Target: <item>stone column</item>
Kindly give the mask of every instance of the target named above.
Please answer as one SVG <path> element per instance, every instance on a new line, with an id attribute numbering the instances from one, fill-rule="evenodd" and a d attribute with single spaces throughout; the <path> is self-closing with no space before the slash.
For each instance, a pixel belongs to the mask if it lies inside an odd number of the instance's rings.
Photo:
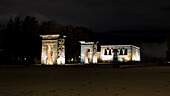
<path id="1" fill-rule="evenodd" d="M 41 58 L 41 64 L 46 64 L 47 62 L 47 46 L 43 44 L 42 45 L 42 51 L 41 55 L 42 53 Z"/>

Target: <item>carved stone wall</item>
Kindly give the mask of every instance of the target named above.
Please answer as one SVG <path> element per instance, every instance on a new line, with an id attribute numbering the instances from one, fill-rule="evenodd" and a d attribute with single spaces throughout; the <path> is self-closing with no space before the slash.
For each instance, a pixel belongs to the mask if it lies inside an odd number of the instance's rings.
<path id="1" fill-rule="evenodd" d="M 129 61 L 140 61 L 140 48 L 132 45 L 102 45 L 101 48 L 100 57 L 101 61 L 105 61 L 103 62 L 108 61 L 108 62 L 112 61 L 122 61 L 120 62 L 126 61 L 124 62 Z"/>
<path id="2" fill-rule="evenodd" d="M 41 60 L 41 64 L 49 65 L 60 64 L 65 64 L 65 42 L 64 44 L 65 40 L 65 36 L 61 37 L 60 35 L 41 35 L 42 39 L 42 45 Z"/>

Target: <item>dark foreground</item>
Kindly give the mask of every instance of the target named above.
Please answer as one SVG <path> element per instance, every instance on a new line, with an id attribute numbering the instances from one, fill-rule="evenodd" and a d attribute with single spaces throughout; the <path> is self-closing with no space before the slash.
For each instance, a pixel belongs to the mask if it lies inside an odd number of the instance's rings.
<path id="1" fill-rule="evenodd" d="M 129 68 L 123 68 L 103 67 L 91 67 L 87 68 L 81 67 L 55 67 L 35 66 L 0 66 L 0 96 L 170 96 L 170 66 L 157 66 Z"/>

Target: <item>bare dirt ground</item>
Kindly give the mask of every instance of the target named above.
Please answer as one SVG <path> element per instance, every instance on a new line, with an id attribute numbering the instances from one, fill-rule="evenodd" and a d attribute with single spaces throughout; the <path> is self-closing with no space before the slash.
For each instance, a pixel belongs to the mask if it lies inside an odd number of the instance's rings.
<path id="1" fill-rule="evenodd" d="M 170 66 L 156 66 L 148 67 L 128 68 L 102 68 L 94 67 L 96 68 L 70 67 L 47 67 L 27 66 L 0 66 L 0 96 L 170 96 Z"/>

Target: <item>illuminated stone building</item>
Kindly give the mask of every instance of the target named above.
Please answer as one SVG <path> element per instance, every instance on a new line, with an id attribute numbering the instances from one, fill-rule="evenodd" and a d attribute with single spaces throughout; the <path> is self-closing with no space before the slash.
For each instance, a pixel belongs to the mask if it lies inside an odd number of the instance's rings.
<path id="1" fill-rule="evenodd" d="M 97 43 L 91 42 L 80 41 L 81 45 L 81 53 L 80 60 L 81 58 L 81 63 L 87 63 L 85 64 L 92 63 L 97 63 Z"/>
<path id="2" fill-rule="evenodd" d="M 101 45 L 100 60 L 105 62 L 106 61 L 110 62 L 111 61 L 118 61 L 122 62 L 131 61 L 140 61 L 140 48 L 136 46 L 132 45 Z"/>
<path id="3" fill-rule="evenodd" d="M 140 48 L 136 46 L 132 45 L 101 45 L 101 51 L 99 52 L 97 52 L 97 43 L 91 42 L 80 41 L 81 45 L 81 63 L 96 63 L 100 61 L 101 62 L 107 62 L 118 61 L 122 62 L 133 61 L 140 61 Z"/>
<path id="4" fill-rule="evenodd" d="M 65 37 L 67 36 L 61 36 L 58 34 L 56 35 L 40 35 L 42 38 L 42 44 L 41 59 L 41 64 L 50 65 L 58 64 L 59 65 L 61 64 L 65 64 Z"/>
<path id="5" fill-rule="evenodd" d="M 132 45 L 101 45 L 101 49 L 100 52 L 97 52 L 97 43 L 99 42 L 90 42 L 80 41 L 81 46 L 80 50 L 76 50 L 79 51 L 81 53 L 79 57 L 80 57 L 80 62 L 83 63 L 88 64 L 92 63 L 105 62 L 118 61 L 122 62 L 133 61 L 140 61 L 140 48 L 136 46 Z M 42 39 L 42 45 L 41 60 L 41 64 L 49 65 L 53 65 L 55 64 L 59 65 L 61 64 L 65 64 L 65 37 L 67 36 L 61 36 L 58 34 L 54 35 L 41 35 Z M 70 47 L 69 45 L 68 47 Z"/>

